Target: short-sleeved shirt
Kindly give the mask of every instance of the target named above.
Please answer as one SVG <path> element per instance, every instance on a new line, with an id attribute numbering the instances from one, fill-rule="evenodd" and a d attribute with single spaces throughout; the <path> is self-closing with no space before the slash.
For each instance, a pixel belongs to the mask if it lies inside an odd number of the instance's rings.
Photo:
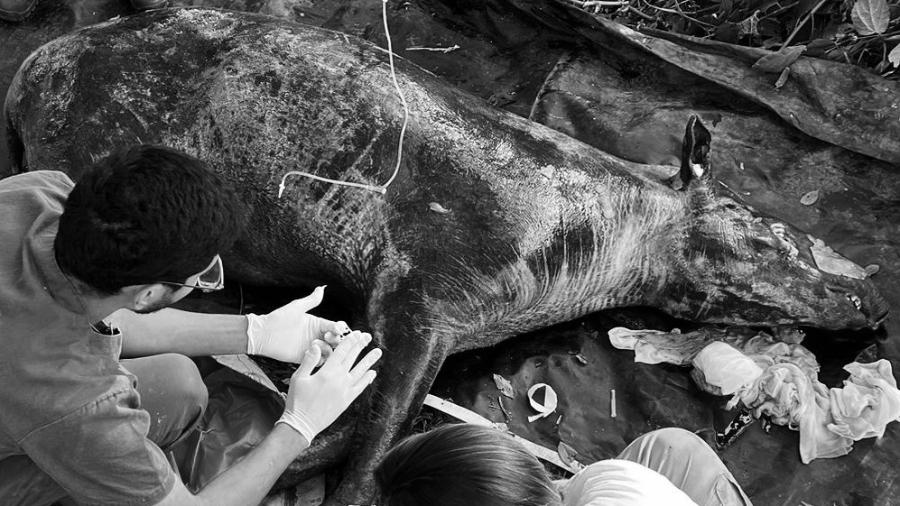
<path id="1" fill-rule="evenodd" d="M 634 462 L 617 459 L 608 459 L 589 465 L 560 486 L 564 506 L 696 506 L 696 503 L 664 476 L 649 468 Z"/>
<path id="2" fill-rule="evenodd" d="M 54 241 L 64 203 L 74 183 L 62 172 L 38 171 L 0 179 L 0 460 L 17 455 L 26 455 L 79 503 L 103 505 L 154 504 L 169 494 L 177 478 L 160 448 L 147 438 L 150 422 L 148 413 L 142 410 L 134 379 L 118 362 L 122 342 L 119 335 L 102 335 L 92 328 L 77 290 L 55 263 Z M 0 476 L 0 482 L 14 477 Z"/>

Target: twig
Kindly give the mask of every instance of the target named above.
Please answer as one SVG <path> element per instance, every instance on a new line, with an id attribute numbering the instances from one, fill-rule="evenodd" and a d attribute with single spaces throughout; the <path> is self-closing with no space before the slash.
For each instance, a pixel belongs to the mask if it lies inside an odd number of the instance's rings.
<path id="1" fill-rule="evenodd" d="M 706 7 L 698 9 L 693 11 L 689 11 L 690 14 L 702 14 L 708 12 L 716 11 L 720 9 L 718 5 L 714 5 L 712 6 Z"/>
<path id="2" fill-rule="evenodd" d="M 731 192 L 735 195 L 740 195 L 740 193 L 736 191 L 723 182 L 721 181 L 717 181 L 719 184 Z M 750 192 L 740 192 L 746 195 L 750 195 Z"/>
<path id="3" fill-rule="evenodd" d="M 442 399 L 431 394 L 427 394 L 424 404 L 463 421 L 489 427 L 497 428 L 497 425 L 487 419 L 476 413 L 463 407 Z M 536 444 L 528 440 L 507 431 L 507 434 L 524 446 L 527 450 L 538 458 L 544 460 L 570 472 L 575 473 L 578 471 L 575 467 L 564 463 L 557 452 L 542 446 Z"/>
<path id="4" fill-rule="evenodd" d="M 568 2 L 576 5 L 581 8 L 592 7 L 618 7 L 628 5 L 629 2 L 626 0 L 587 0 L 583 1 L 575 0 L 567 0 Z"/>
<path id="5" fill-rule="evenodd" d="M 800 30 L 811 18 L 816 12 L 820 8 L 825 4 L 827 0 L 820 0 L 804 17 L 798 24 L 786 40 L 781 46 L 782 49 L 789 46 L 790 43 Z"/>
<path id="6" fill-rule="evenodd" d="M 410 47 L 406 48 L 407 51 L 420 51 L 441 52 L 446 54 L 461 48 L 455 44 L 450 47 L 422 47 L 418 46 Z"/>
<path id="7" fill-rule="evenodd" d="M 659 11 L 679 15 L 686 19 L 695 23 L 699 25 L 711 28 L 711 27 L 715 26 L 709 23 L 704 22 L 690 16 L 681 11 L 679 4 L 675 4 L 679 10 L 675 10 L 656 6 L 649 3 L 650 2 L 645 1 L 644 3 L 646 6 Z"/>
<path id="8" fill-rule="evenodd" d="M 788 4 L 788 5 L 781 7 L 770 13 L 765 14 L 763 17 L 759 18 L 761 21 L 770 17 L 775 16 L 792 8 L 799 4 L 799 1 Z"/>
<path id="9" fill-rule="evenodd" d="M 656 18 L 645 13 L 641 11 L 630 5 L 629 4 L 628 9 L 629 11 L 648 21 L 656 21 Z"/>
<path id="10" fill-rule="evenodd" d="M 511 420 L 511 416 L 509 412 L 506 409 L 504 405 L 502 400 L 502 396 L 498 396 L 498 402 L 500 409 L 504 416 L 507 421 Z"/>
<path id="11" fill-rule="evenodd" d="M 674 4 L 678 13 L 685 18 L 690 20 L 698 24 L 707 26 L 708 27 L 713 27 L 714 25 L 707 23 L 705 23 L 687 15 L 681 7 L 680 3 L 676 1 Z"/>
<path id="12" fill-rule="evenodd" d="M 672 5 L 677 9 L 679 13 L 684 14 L 689 14 L 693 15 L 704 12 L 710 10 L 710 8 L 701 9 L 689 11 L 686 11 L 683 9 L 681 4 L 685 2 L 680 2 L 676 0 L 673 0 Z M 713 10 L 717 10 L 719 7 L 712 7 Z"/>
<path id="13" fill-rule="evenodd" d="M 581 7 L 620 7 L 626 5 L 628 5 L 629 1 L 608 1 L 592 0 L 590 1 L 580 2 Z"/>

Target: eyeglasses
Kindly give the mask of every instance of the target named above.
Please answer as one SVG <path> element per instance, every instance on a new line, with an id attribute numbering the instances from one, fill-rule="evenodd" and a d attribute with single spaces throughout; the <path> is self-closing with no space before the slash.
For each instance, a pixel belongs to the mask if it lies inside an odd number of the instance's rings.
<path id="1" fill-rule="evenodd" d="M 224 288 L 224 271 L 221 257 L 217 254 L 210 265 L 203 271 L 199 275 L 195 284 L 191 285 L 182 283 L 165 281 L 160 283 L 185 287 L 194 289 L 198 289 L 205 293 L 216 291 Z"/>

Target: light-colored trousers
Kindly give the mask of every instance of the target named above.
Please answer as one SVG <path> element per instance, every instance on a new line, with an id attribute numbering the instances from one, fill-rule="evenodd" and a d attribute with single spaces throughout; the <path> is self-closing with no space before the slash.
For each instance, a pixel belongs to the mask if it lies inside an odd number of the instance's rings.
<path id="1" fill-rule="evenodd" d="M 647 433 L 635 439 L 617 458 L 638 463 L 663 475 L 700 506 L 750 506 L 751 502 L 728 469 L 706 442 L 696 435 L 686 430 L 678 428 L 664 428 Z"/>

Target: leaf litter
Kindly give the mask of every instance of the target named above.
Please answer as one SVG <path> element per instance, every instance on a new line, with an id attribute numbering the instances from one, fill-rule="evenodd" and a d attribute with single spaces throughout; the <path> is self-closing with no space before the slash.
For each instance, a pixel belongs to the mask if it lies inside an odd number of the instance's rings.
<path id="1" fill-rule="evenodd" d="M 762 71 L 781 75 L 775 86 L 779 88 L 786 83 L 790 66 L 802 56 L 819 58 L 853 64 L 892 80 L 900 80 L 900 9 L 885 0 L 774 0 L 766 2 L 755 0 L 630 0 L 618 2 L 583 2 L 575 0 L 563 0 L 592 14 L 601 15 L 637 30 L 649 29 L 686 35 L 773 51 L 758 60 L 754 66 Z"/>

